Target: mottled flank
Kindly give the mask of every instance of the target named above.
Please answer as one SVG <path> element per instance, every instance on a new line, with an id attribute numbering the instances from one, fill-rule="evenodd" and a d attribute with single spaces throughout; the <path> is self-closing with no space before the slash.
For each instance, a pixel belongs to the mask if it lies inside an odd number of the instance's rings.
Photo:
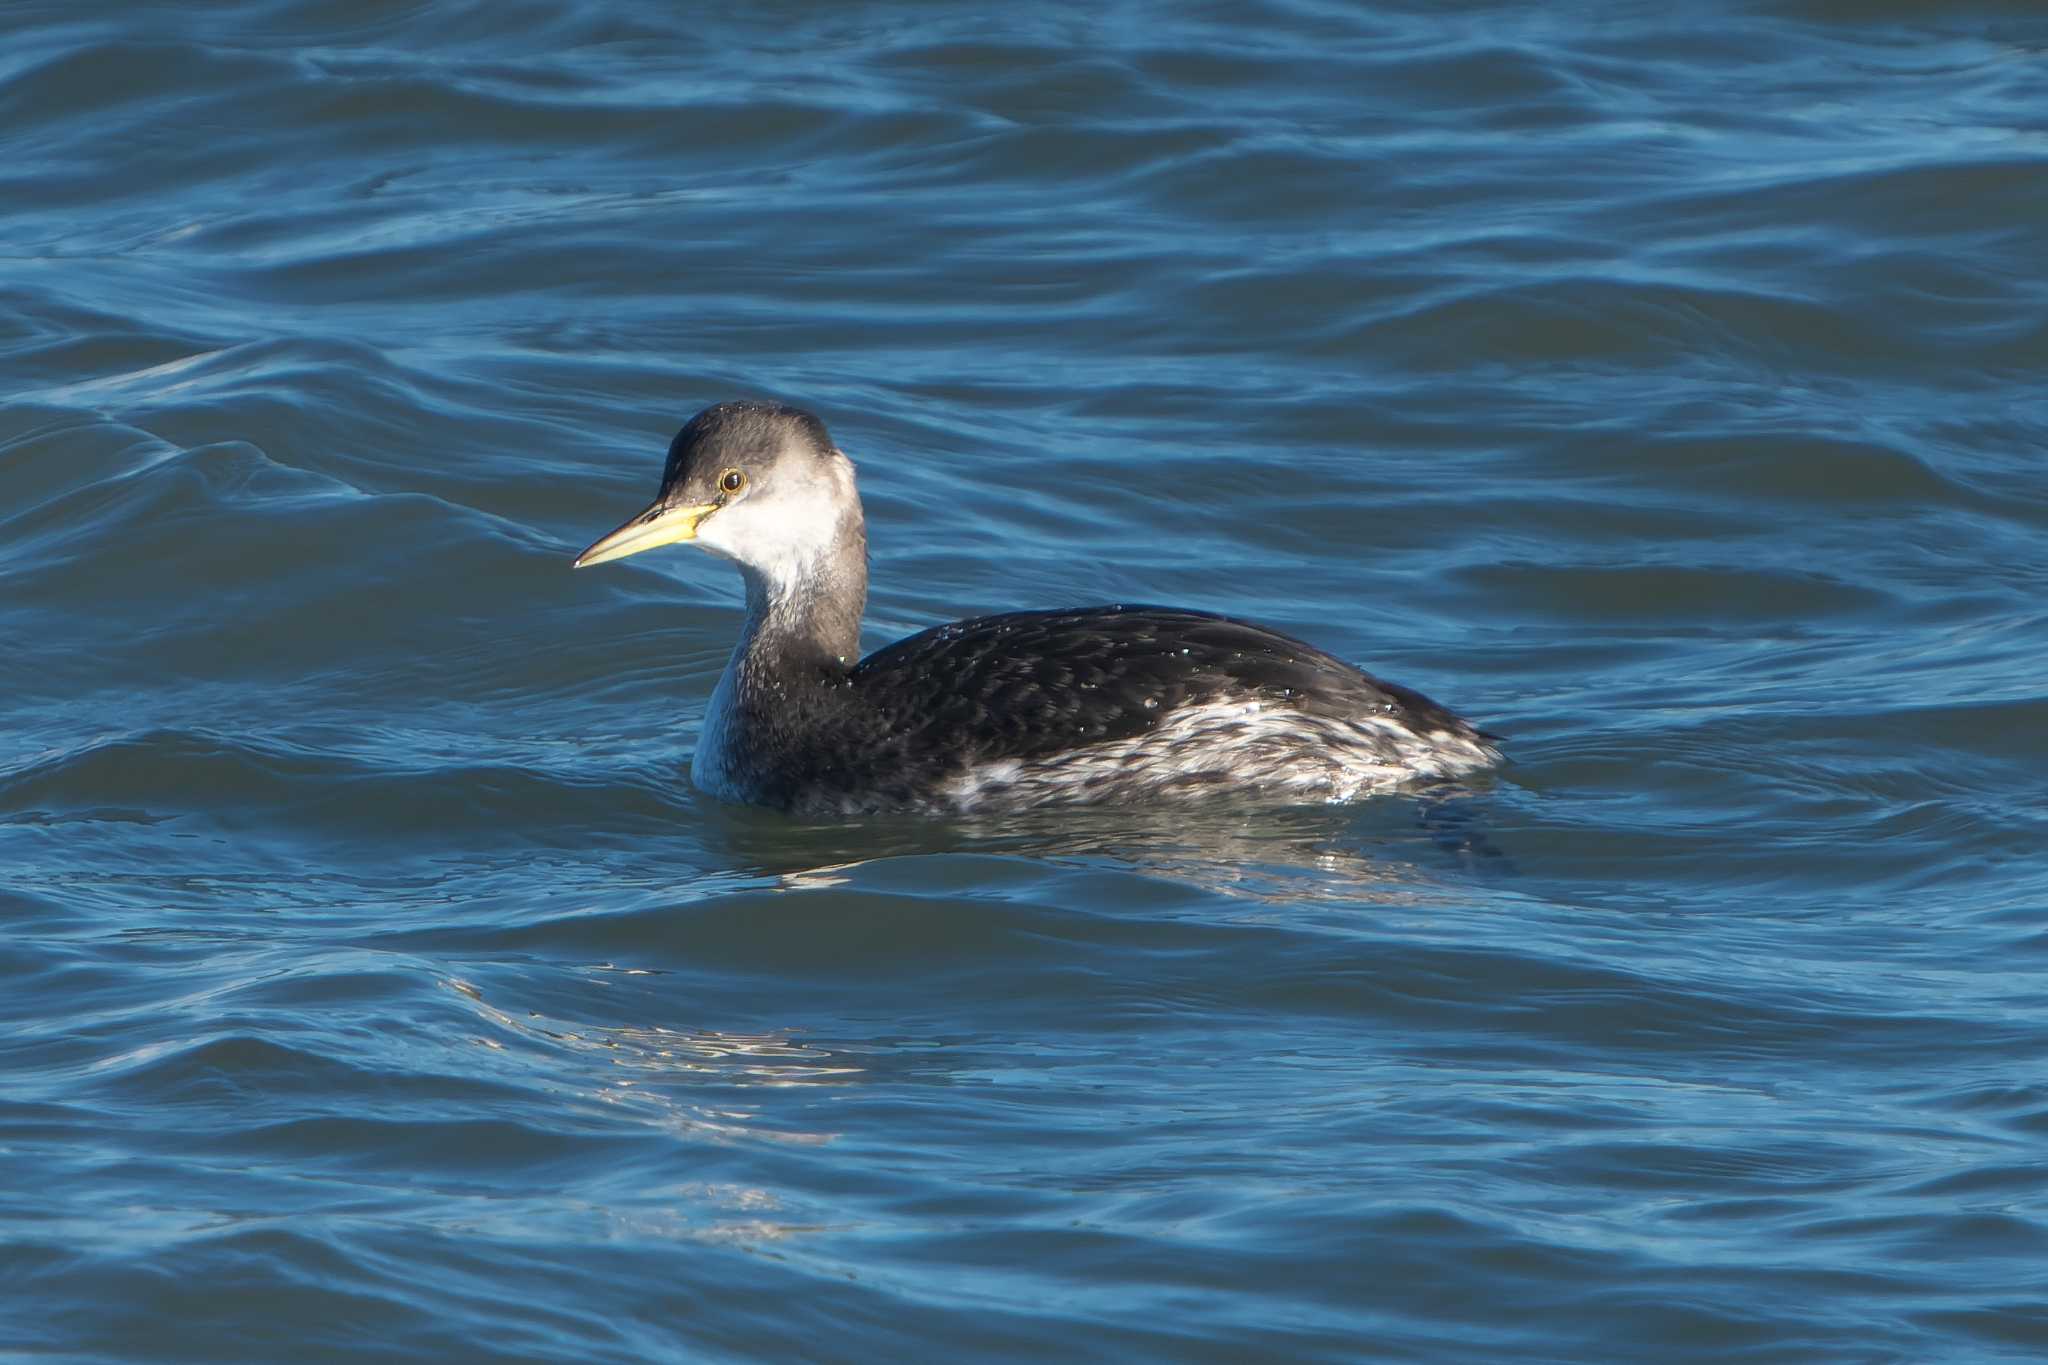
<path id="1" fill-rule="evenodd" d="M 1410 780 L 1454 776 L 1498 762 L 1500 755 L 1483 734 L 1424 695 L 1380 680 L 1279 632 L 1209 614 L 1153 606 L 1109 607 L 991 616 L 937 628 L 876 652 L 821 701 L 821 721 L 803 752 L 802 782 L 776 794 L 777 803 L 808 811 L 984 811 L 1142 798 L 1174 800 L 1236 792 L 1304 801 L 1337 801 L 1377 792 Z"/>
<path id="2" fill-rule="evenodd" d="M 1282 703 L 1242 698 L 1184 704 L 1140 736 L 1096 743 L 1035 759 L 1004 759 L 974 764 L 960 777 L 940 786 L 937 806 L 965 812 L 1063 803 L 1208 796 L 1225 791 L 1252 792 L 1297 801 L 1344 801 L 1421 779 L 1451 777 L 1498 762 L 1500 753 L 1466 724 L 1421 733 L 1394 716 L 1322 717 Z"/>

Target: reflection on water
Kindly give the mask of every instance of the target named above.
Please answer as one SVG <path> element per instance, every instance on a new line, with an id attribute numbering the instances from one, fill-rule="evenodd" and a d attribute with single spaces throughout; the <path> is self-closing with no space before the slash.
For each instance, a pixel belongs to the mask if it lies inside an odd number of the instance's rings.
<path id="1" fill-rule="evenodd" d="M 786 1221 L 773 1216 L 786 1210 L 783 1202 L 773 1193 L 760 1187 L 696 1182 L 647 1189 L 633 1207 L 605 1210 L 610 1236 L 705 1241 L 747 1246 L 784 1241 L 794 1237 L 825 1230 L 822 1223 Z"/>
<path id="2" fill-rule="evenodd" d="M 961 854 L 1008 857 L 1060 865 L 1103 864 L 1224 895 L 1287 906 L 1305 901 L 1387 903 L 1426 898 L 1442 885 L 1447 866 L 1490 878 L 1513 874 L 1512 861 L 1490 838 L 1488 797 L 1496 780 L 1485 776 L 1478 783 L 1439 784 L 1415 799 L 1381 799 L 1353 805 L 1271 807 L 1224 802 L 1142 811 L 1083 809 L 981 819 L 880 823 L 871 828 L 824 825 L 784 832 L 769 846 L 786 861 L 766 863 L 758 870 L 786 891 L 815 891 L 857 883 L 856 870 L 889 860 Z M 825 858 L 799 867 L 786 865 L 792 845 Z"/>
<path id="3" fill-rule="evenodd" d="M 790 1032 L 748 1034 L 636 1024 L 573 1024 L 530 1011 L 521 1018 L 492 1005 L 474 983 L 449 977 L 444 984 L 475 1003 L 477 1016 L 497 1031 L 474 1039 L 479 1045 L 502 1050 L 518 1042 L 550 1048 L 556 1072 L 586 1076 L 585 1098 L 610 1106 L 639 1111 L 659 1127 L 697 1137 L 758 1138 L 799 1145 L 830 1142 L 834 1134 L 770 1128 L 754 1124 L 755 1113 L 740 1094 L 727 1103 L 712 1105 L 699 1099 L 707 1089 L 844 1085 L 852 1083 L 865 1069 L 847 1063 L 822 1047 L 797 1041 Z M 587 969 L 593 972 L 640 971 L 604 965 Z"/>

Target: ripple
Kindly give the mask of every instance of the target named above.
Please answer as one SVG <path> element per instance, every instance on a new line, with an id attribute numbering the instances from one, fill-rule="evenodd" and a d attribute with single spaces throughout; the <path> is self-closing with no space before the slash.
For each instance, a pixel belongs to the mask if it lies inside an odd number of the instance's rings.
<path id="1" fill-rule="evenodd" d="M 1651 12 L 1364 10 L 1309 0 L 947 14 L 889 5 L 722 14 L 533 3 L 519 12 L 252 0 L 231 8 L 23 18 L 0 62 L 10 148 L 0 346 L 16 382 L 0 407 L 0 896 L 9 1072 L 0 1167 L 9 1284 L 37 1313 L 0 1329 L 0 1348 L 74 1358 L 715 1359 L 1606 1359 L 2002 1360 L 2040 1345 L 2041 1315 L 2001 1286 L 2039 1261 L 2040 1003 L 2044 591 L 2039 22 L 1796 5 L 1713 28 Z M 1116 599 L 1180 601 L 1274 622 L 1511 732 L 1514 763 L 1480 782 L 1342 810 L 1095 811 L 1038 820 L 802 823 L 701 798 L 683 769 L 744 604 L 728 567 L 680 553 L 578 576 L 566 556 L 645 500 L 679 419 L 736 393 L 809 402 L 859 461 L 876 554 L 872 642 L 969 611 Z"/>

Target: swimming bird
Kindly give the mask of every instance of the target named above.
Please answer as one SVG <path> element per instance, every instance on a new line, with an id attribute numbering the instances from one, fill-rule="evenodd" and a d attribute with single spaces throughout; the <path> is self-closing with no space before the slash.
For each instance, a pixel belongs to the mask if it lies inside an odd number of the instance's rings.
<path id="1" fill-rule="evenodd" d="M 1418 692 L 1380 679 L 1273 629 L 1199 611 L 1137 604 L 1013 612 L 954 622 L 918 633 L 860 659 L 859 634 L 868 582 L 866 531 L 853 465 L 813 413 L 775 402 L 721 402 L 694 415 L 673 440 L 654 503 L 582 551 L 573 566 L 592 566 L 681 541 L 736 562 L 746 585 L 747 614 L 739 642 L 714 690 L 691 770 L 697 787 L 722 798 L 815 815 L 1008 811 L 1064 803 L 1153 801 L 1242 792 L 1291 801 L 1343 801 L 1421 779 L 1453 777 L 1499 762 L 1495 739 Z"/>

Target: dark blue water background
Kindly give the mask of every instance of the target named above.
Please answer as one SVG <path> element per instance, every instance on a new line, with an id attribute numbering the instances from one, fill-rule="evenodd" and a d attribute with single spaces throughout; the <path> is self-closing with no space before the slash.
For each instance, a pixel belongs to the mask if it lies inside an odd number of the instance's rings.
<path id="1" fill-rule="evenodd" d="M 655 5 L 277 2 L 199 7 L 9 5 L 0 55 L 0 1354 L 71 1360 L 2035 1360 L 2048 1350 L 2048 400 L 2048 16 L 1997 5 L 757 5 L 732 18 Z M 1453 798 L 1304 811 L 1099 812 L 1009 820 L 804 825 L 697 796 L 683 770 L 740 610 L 730 569 L 682 549 L 572 575 L 568 557 L 651 495 L 667 436 L 697 406 L 746 394 L 812 405 L 861 464 L 875 555 L 869 643 L 975 611 L 1121 599 L 1194 605 L 1264 620 L 1431 693 L 1511 737 L 1513 767 Z"/>

